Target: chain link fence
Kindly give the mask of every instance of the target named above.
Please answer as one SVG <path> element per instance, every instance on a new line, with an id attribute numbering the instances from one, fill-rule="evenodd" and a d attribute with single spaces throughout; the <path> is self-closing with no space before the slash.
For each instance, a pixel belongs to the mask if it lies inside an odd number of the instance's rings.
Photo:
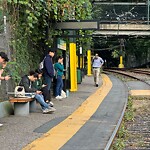
<path id="1" fill-rule="evenodd" d="M 8 56 L 9 60 L 11 57 L 9 45 L 9 39 L 10 35 L 8 31 L 8 27 L 7 20 L 6 16 L 3 16 L 1 12 L 0 17 L 0 52 L 5 52 Z M 11 80 L 7 81 L 2 81 L 4 80 L 0 81 L 0 102 L 3 101 L 7 100 L 8 99 L 8 95 L 7 92 L 11 90 L 12 90 L 12 82 Z"/>

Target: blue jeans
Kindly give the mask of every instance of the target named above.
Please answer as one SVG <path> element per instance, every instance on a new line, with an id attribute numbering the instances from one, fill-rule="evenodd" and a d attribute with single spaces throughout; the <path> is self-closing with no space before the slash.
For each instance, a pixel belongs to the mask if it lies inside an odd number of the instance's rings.
<path id="1" fill-rule="evenodd" d="M 43 110 L 44 109 L 49 108 L 49 106 L 44 100 L 44 98 L 42 94 L 37 94 L 36 93 L 35 98 L 40 104 Z"/>
<path id="2" fill-rule="evenodd" d="M 46 85 L 47 85 L 48 90 L 49 92 L 51 87 L 52 77 L 51 79 L 48 75 L 44 75 L 44 80 Z"/>
<path id="3" fill-rule="evenodd" d="M 57 76 L 57 77 L 56 87 L 55 96 L 59 96 L 57 95 L 61 96 L 61 91 L 63 87 L 63 83 L 62 76 Z"/>

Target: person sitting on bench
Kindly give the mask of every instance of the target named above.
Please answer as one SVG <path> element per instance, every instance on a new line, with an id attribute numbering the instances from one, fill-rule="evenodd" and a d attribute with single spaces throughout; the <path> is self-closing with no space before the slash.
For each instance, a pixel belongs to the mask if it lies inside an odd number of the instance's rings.
<path id="1" fill-rule="evenodd" d="M 33 87 L 33 85 L 32 85 L 34 81 L 36 81 L 38 78 L 38 74 L 36 72 L 32 71 L 31 72 L 30 70 L 29 75 L 27 75 L 23 76 L 19 84 L 19 85 L 24 87 L 25 91 L 26 92 L 31 93 L 35 93 L 35 98 L 40 104 L 42 108 L 43 113 L 51 113 L 55 111 L 56 109 L 50 106 L 44 101 L 44 96 L 43 98 L 42 92 Z"/>
<path id="2" fill-rule="evenodd" d="M 36 69 L 35 72 L 38 73 L 38 79 L 33 83 L 33 87 L 34 87 L 38 90 L 42 91 L 42 94 L 44 97 L 45 102 L 48 103 L 52 108 L 54 104 L 51 102 L 50 94 L 48 88 L 46 84 L 43 84 L 42 75 L 43 75 L 43 71 L 40 69 Z"/>

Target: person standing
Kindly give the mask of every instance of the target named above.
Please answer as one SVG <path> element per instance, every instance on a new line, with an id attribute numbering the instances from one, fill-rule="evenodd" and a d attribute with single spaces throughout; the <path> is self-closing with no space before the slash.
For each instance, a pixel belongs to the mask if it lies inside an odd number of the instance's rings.
<path id="1" fill-rule="evenodd" d="M 0 80 L 9 80 L 11 78 L 10 75 L 3 76 L 4 69 L 6 68 L 7 64 L 7 63 L 9 60 L 7 56 L 4 52 L 0 52 Z"/>
<path id="2" fill-rule="evenodd" d="M 0 81 L 3 80 L 9 80 L 11 77 L 8 75 L 3 76 L 5 75 L 3 75 L 4 71 L 5 67 L 6 69 L 7 63 L 9 60 L 7 54 L 3 53 L 5 52 L 0 52 Z M 0 123 L 0 126 L 2 126 L 4 125 Z"/>
<path id="3" fill-rule="evenodd" d="M 54 76 L 54 71 L 52 59 L 54 57 L 55 53 L 56 52 L 52 49 L 51 48 L 46 56 L 45 55 L 44 62 L 43 74 L 44 80 L 44 84 L 46 84 L 49 92 L 50 94 L 50 91 L 52 80 Z"/>
<path id="4" fill-rule="evenodd" d="M 94 59 L 93 57 L 92 63 L 93 73 L 95 86 L 98 87 L 99 82 L 100 70 L 102 66 L 104 63 L 103 59 L 102 58 L 97 55 L 99 54 L 95 54 Z"/>
<path id="5" fill-rule="evenodd" d="M 58 56 L 58 62 L 54 64 L 55 71 L 56 73 L 56 84 L 55 95 L 56 97 L 54 98 L 58 99 L 62 99 L 61 93 L 63 86 L 63 79 L 62 78 L 64 74 L 63 71 L 64 71 L 63 58 L 62 56 Z"/>

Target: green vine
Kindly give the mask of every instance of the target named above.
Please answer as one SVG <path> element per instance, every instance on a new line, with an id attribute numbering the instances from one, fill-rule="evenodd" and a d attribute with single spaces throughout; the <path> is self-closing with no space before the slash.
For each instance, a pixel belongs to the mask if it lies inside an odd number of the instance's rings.
<path id="1" fill-rule="evenodd" d="M 78 20 L 78 19 L 82 20 L 87 19 L 91 19 L 91 10 L 92 6 L 89 0 L 69 0 L 71 1 L 65 0 L 46 0 L 48 1 L 40 0 L 3 0 L 2 5 L 3 11 L 3 15 L 6 15 L 8 19 L 11 36 L 11 49 L 13 54 L 11 58 L 13 62 L 16 62 L 17 66 L 16 70 L 20 76 L 24 74 L 28 73 L 29 70 L 37 68 L 39 63 L 45 54 L 47 48 L 53 46 L 53 36 L 57 36 L 62 34 L 62 31 L 55 31 L 51 25 L 51 22 L 54 22 L 74 19 Z M 88 43 L 92 40 L 87 38 L 86 40 L 84 39 L 84 43 Z"/>

